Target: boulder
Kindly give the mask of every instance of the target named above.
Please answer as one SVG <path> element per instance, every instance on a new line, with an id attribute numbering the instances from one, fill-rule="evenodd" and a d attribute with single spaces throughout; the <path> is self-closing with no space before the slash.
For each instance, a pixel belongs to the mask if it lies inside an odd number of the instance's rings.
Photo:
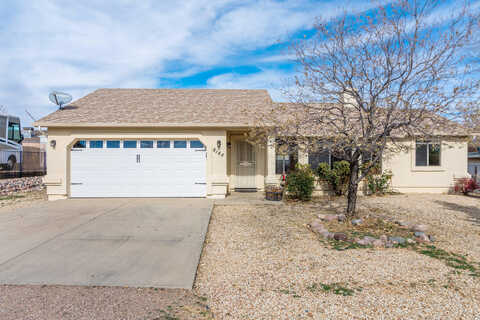
<path id="1" fill-rule="evenodd" d="M 367 246 L 371 244 L 370 241 L 369 241 L 365 239 L 360 239 L 355 242 L 360 245 Z"/>
<path id="2" fill-rule="evenodd" d="M 408 227 L 409 225 L 409 223 L 404 221 L 395 221 L 395 225 L 396 224 L 402 227 Z"/>
<path id="3" fill-rule="evenodd" d="M 404 244 L 406 242 L 405 238 L 401 237 L 389 237 L 389 241 L 393 242 L 395 244 Z"/>
<path id="4" fill-rule="evenodd" d="M 428 228 L 426 225 L 421 225 L 421 224 L 419 225 L 413 225 L 411 228 L 412 231 L 417 232 L 426 232 Z"/>
<path id="5" fill-rule="evenodd" d="M 422 242 L 426 242 L 426 243 L 430 242 L 429 237 L 427 235 L 423 234 L 417 237 L 417 241 Z"/>
<path id="6" fill-rule="evenodd" d="M 359 225 L 363 223 L 363 220 L 361 219 L 353 219 L 351 222 L 351 224 L 355 226 Z"/>
<path id="7" fill-rule="evenodd" d="M 428 238 L 430 242 L 435 242 L 436 240 L 436 238 L 432 235 L 428 235 Z"/>
<path id="8" fill-rule="evenodd" d="M 382 247 L 386 244 L 384 242 L 379 239 L 376 239 L 370 243 L 375 247 Z"/>
<path id="9" fill-rule="evenodd" d="M 408 238 L 407 237 L 406 242 L 409 244 L 414 244 L 417 242 L 415 240 Z"/>
<path id="10" fill-rule="evenodd" d="M 417 237 L 421 237 L 425 235 L 425 233 L 421 231 L 416 231 L 415 233 L 414 231 L 414 236 Z"/>
<path id="11" fill-rule="evenodd" d="M 340 241 L 347 241 L 348 238 L 346 234 L 344 233 L 335 233 L 333 237 L 335 240 Z"/>
<path id="12" fill-rule="evenodd" d="M 337 220 L 340 222 L 342 222 L 346 220 L 346 215 L 344 214 L 338 214 L 337 216 Z"/>
<path id="13" fill-rule="evenodd" d="M 379 239 L 383 242 L 384 242 L 384 243 L 388 241 L 388 237 L 385 235 L 381 235 Z"/>
<path id="14" fill-rule="evenodd" d="M 330 222 L 335 220 L 339 220 L 338 219 L 337 215 L 324 215 L 322 219 L 324 221 Z"/>

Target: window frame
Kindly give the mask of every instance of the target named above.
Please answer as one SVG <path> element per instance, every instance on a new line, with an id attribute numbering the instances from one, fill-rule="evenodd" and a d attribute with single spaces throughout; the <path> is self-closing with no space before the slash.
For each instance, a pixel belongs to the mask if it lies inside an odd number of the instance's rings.
<path id="1" fill-rule="evenodd" d="M 424 169 L 441 169 L 443 164 L 442 159 L 442 143 L 441 141 L 429 140 L 424 141 L 420 140 L 416 140 L 415 142 L 414 155 L 414 166 L 415 168 Z M 426 147 L 426 164 L 424 165 L 418 165 L 417 162 L 417 150 L 419 145 L 425 145 Z M 438 165 L 431 165 L 430 162 L 430 146 L 434 146 L 432 145 L 437 145 L 439 146 Z"/>
<path id="2" fill-rule="evenodd" d="M 185 140 L 174 140 L 173 147 L 175 149 L 186 149 L 187 147 L 187 141 Z M 179 143 L 185 143 L 185 146 L 181 146 L 177 147 L 176 145 L 177 141 Z"/>
<path id="3" fill-rule="evenodd" d="M 78 140 L 73 144 L 72 149 L 86 149 L 87 147 L 87 140 Z M 84 145 L 82 146 L 76 146 L 77 144 L 81 144 L 83 141 Z"/>
<path id="4" fill-rule="evenodd" d="M 190 149 L 201 149 L 205 148 L 205 145 L 199 140 L 191 140 L 190 139 L 189 144 Z M 201 146 L 192 146 L 192 142 L 195 143 L 199 142 Z"/>
<path id="5" fill-rule="evenodd" d="M 159 149 L 170 149 L 172 144 L 170 140 L 157 140 L 156 147 Z M 160 146 L 160 143 L 168 143 L 168 146 Z"/>
<path id="6" fill-rule="evenodd" d="M 104 141 L 102 140 L 89 140 L 88 144 L 88 148 L 91 149 L 103 149 L 105 145 Z M 101 145 L 101 147 L 93 146 L 92 148 L 93 143 L 100 143 Z"/>
<path id="7" fill-rule="evenodd" d="M 21 128 L 19 123 L 9 122 L 7 128 L 7 136 L 8 140 L 13 141 L 17 143 L 21 142 L 22 138 Z M 15 137 L 16 132 L 18 134 L 18 138 Z"/>
<path id="8" fill-rule="evenodd" d="M 138 147 L 138 140 L 123 140 L 122 147 L 124 149 L 137 149 Z M 135 142 L 135 147 L 126 147 L 125 144 L 131 142 Z"/>
<path id="9" fill-rule="evenodd" d="M 140 149 L 153 149 L 154 147 L 154 141 L 152 140 L 140 140 Z M 147 146 L 144 146 L 144 143 L 148 143 Z M 150 144 L 151 142 L 151 146 Z"/>
<path id="10" fill-rule="evenodd" d="M 121 147 L 121 145 L 120 140 L 106 140 L 106 148 L 109 149 L 120 149 Z M 111 146 L 109 146 L 109 143 L 118 143 L 118 146 L 117 147 Z"/>

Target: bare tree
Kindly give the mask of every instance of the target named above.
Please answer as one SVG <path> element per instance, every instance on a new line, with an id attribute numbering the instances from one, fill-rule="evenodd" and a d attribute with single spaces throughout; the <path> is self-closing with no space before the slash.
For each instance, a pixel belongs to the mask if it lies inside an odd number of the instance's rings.
<path id="1" fill-rule="evenodd" d="M 0 115 L 6 115 L 8 114 L 8 110 L 6 106 L 2 105 L 0 105 Z"/>
<path id="2" fill-rule="evenodd" d="M 280 104 L 269 114 L 257 115 L 258 127 L 249 134 L 254 138 L 274 136 L 283 141 L 282 145 L 311 150 L 316 148 L 330 151 L 335 157 L 349 161 L 350 175 L 347 194 L 347 216 L 355 215 L 357 194 L 359 184 L 381 159 L 386 150 L 400 147 L 396 142 L 405 137 L 432 137 L 456 127 L 456 123 L 450 120 L 457 107 L 467 101 L 476 84 L 468 75 L 473 70 L 466 62 L 462 49 L 471 41 L 472 33 L 478 25 L 478 17 L 469 13 L 467 5 L 455 9 L 446 19 L 438 17 L 442 11 L 441 2 L 433 0 L 419 1 L 398 0 L 385 7 L 379 6 L 373 12 L 356 16 L 345 14 L 336 21 L 318 22 L 315 26 L 316 34 L 313 38 L 302 40 L 293 46 L 301 71 L 295 79 L 295 90 L 289 90 L 292 103 Z M 368 154 L 372 161 L 362 166 L 362 157 Z"/>

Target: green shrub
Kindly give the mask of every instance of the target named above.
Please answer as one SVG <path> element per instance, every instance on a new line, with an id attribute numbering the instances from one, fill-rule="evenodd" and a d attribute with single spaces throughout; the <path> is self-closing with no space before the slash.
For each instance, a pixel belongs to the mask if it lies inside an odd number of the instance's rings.
<path id="1" fill-rule="evenodd" d="M 350 173 L 350 164 L 346 161 L 340 161 L 334 163 L 332 168 L 330 168 L 330 165 L 326 163 L 320 163 L 316 171 L 317 176 L 322 180 L 328 183 L 336 195 L 341 195 L 345 194 L 347 189 Z"/>
<path id="2" fill-rule="evenodd" d="M 287 177 L 286 189 L 290 197 L 301 200 L 310 200 L 315 187 L 315 178 L 310 166 L 306 165 L 302 165 L 298 164 L 293 172 L 289 173 Z"/>
<path id="3" fill-rule="evenodd" d="M 384 194 L 390 191 L 391 181 L 393 174 L 389 171 L 385 171 L 380 174 L 376 174 L 368 175 L 367 178 L 367 185 L 369 193 L 370 194 Z"/>

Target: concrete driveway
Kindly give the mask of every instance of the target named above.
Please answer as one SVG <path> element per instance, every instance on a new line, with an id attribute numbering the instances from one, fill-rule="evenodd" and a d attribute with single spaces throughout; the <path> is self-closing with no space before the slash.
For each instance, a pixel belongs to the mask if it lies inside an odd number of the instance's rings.
<path id="1" fill-rule="evenodd" d="M 44 284 L 154 287 L 179 288 L 192 288 L 213 205 L 212 201 L 205 199 L 72 199 L 46 203 L 40 207 L 20 209 L 13 211 L 0 211 L 0 284 Z"/>

